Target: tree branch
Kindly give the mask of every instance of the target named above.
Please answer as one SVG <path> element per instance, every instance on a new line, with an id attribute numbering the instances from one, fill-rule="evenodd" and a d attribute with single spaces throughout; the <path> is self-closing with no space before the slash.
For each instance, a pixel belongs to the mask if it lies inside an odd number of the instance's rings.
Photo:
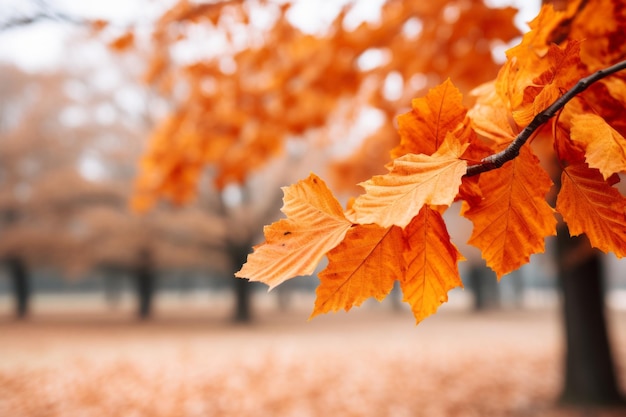
<path id="1" fill-rule="evenodd" d="M 13 29 L 19 27 L 26 26 L 43 21 L 52 21 L 80 26 L 89 24 L 90 20 L 70 15 L 59 10 L 58 10 L 52 6 L 45 0 L 34 0 L 30 2 L 36 5 L 37 10 L 29 15 L 9 17 L 3 20 L 0 20 L 0 32 L 3 31 Z"/>
<path id="2" fill-rule="evenodd" d="M 46 20 L 77 25 L 85 25 L 89 23 L 87 20 L 74 17 L 60 12 L 52 14 L 47 12 L 40 12 L 27 16 L 14 17 L 6 21 L 0 22 L 0 32 L 18 27 L 26 26 Z"/>
<path id="3" fill-rule="evenodd" d="M 569 90 L 552 104 L 544 110 L 536 115 L 530 123 L 524 128 L 510 145 L 502 151 L 489 156 L 485 158 L 478 164 L 468 166 L 465 176 L 472 176 L 499 168 L 507 162 L 518 156 L 521 148 L 539 127 L 546 123 L 572 99 L 576 96 L 581 93 L 594 83 L 606 77 L 622 70 L 626 69 L 626 59 L 614 65 L 596 72 L 586 77 L 579 80 L 574 87 Z"/>

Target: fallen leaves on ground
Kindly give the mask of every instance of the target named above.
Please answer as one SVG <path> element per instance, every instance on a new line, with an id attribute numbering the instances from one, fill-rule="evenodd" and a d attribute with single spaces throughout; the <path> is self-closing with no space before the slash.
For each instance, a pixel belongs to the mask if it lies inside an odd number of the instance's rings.
<path id="1" fill-rule="evenodd" d="M 415 329 L 412 315 L 407 311 L 394 313 L 382 306 L 372 305 L 356 311 L 306 323 L 306 311 L 266 319 L 246 327 L 197 321 L 160 321 L 138 324 L 111 321 L 102 323 L 38 321 L 0 323 L 3 354 L 0 363 L 0 415 L 18 417 L 45 415 L 49 417 L 132 416 L 168 417 L 181 416 L 354 416 L 501 417 L 511 416 L 576 417 L 587 415 L 617 417 L 619 413 L 601 412 L 593 414 L 553 407 L 560 385 L 561 350 L 557 312 L 495 312 L 476 315 L 459 312 L 444 312 Z M 626 362 L 625 329 L 622 325 L 616 335 L 615 351 L 618 362 Z"/>

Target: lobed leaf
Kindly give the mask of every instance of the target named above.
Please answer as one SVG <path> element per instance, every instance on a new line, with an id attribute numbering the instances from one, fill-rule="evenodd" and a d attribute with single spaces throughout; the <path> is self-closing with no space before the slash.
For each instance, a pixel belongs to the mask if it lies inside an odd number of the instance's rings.
<path id="1" fill-rule="evenodd" d="M 618 132 L 614 129 L 600 116 L 590 113 L 576 115 L 572 118 L 571 139 L 585 148 L 585 157 L 586 161 L 590 167 L 598 169 L 602 174 L 605 180 L 612 176 L 613 174 L 626 171 L 626 139 Z"/>
<path id="2" fill-rule="evenodd" d="M 234 276 L 266 283 L 271 289 L 288 279 L 301 275 L 311 275 L 322 257 L 342 241 L 351 224 L 345 217 L 340 205 L 322 180 L 313 173 L 308 178 L 288 187 L 284 187 L 284 205 L 282 210 L 289 218 L 280 220 L 264 228 L 265 242 L 254 247 L 254 252 L 248 256 L 247 262 Z"/>
<path id="3" fill-rule="evenodd" d="M 475 105 L 468 111 L 468 115 L 471 125 L 475 132 L 490 140 L 497 145 L 507 144 L 513 141 L 517 134 L 514 128 L 514 122 L 511 114 L 501 96 L 497 94 L 495 87 L 495 81 L 481 86 L 472 92 L 478 97 Z"/>
<path id="4" fill-rule="evenodd" d="M 392 158 L 397 158 L 409 153 L 431 155 L 436 152 L 444 141 L 448 132 L 454 131 L 461 125 L 468 110 L 462 105 L 462 93 L 448 79 L 441 84 L 431 89 L 425 97 L 417 98 L 412 100 L 412 111 L 398 116 L 398 132 L 400 136 L 400 143 L 391 153 Z"/>
<path id="5" fill-rule="evenodd" d="M 459 273 L 457 263 L 463 258 L 451 241 L 441 214 L 428 206 L 424 206 L 404 231 L 408 247 L 404 254 L 404 260 L 406 264 L 406 273 L 400 281 L 405 301 L 410 304 L 413 313 L 418 323 L 429 315 L 434 314 L 440 305 L 448 300 L 447 292 L 456 287 L 463 286 Z"/>
<path id="6" fill-rule="evenodd" d="M 543 65 L 547 66 L 544 71 L 535 78 L 526 80 L 527 84 L 523 91 L 523 98 L 520 106 L 512 109 L 515 121 L 521 126 L 527 125 L 538 114 L 546 109 L 560 97 L 563 92 L 571 88 L 583 75 L 580 70 L 580 41 L 570 41 L 564 46 L 550 45 L 546 55 L 542 60 Z"/>
<path id="7" fill-rule="evenodd" d="M 369 297 L 374 297 L 380 301 L 386 297 L 393 287 L 394 281 L 401 279 L 404 273 L 404 264 L 402 260 L 404 245 L 401 229 L 397 227 L 383 228 L 376 225 L 355 225 L 347 233 L 342 243 L 328 253 L 329 264 L 326 269 L 319 274 L 320 284 L 316 291 L 317 296 L 314 309 L 311 318 L 319 314 L 342 309 L 349 310 L 354 306 L 358 306 Z"/>
<path id="8" fill-rule="evenodd" d="M 356 222 L 363 224 L 374 223 L 384 227 L 389 227 L 393 225 L 404 227 L 417 215 L 424 204 L 449 206 L 457 196 L 462 176 L 466 173 L 467 162 L 459 158 L 468 145 L 462 145 L 456 142 L 453 135 L 449 133 L 447 139 L 433 156 L 408 154 L 394 160 L 390 172 L 384 175 L 376 176 L 361 184 L 367 192 L 356 199 L 353 207 Z"/>
<path id="9" fill-rule="evenodd" d="M 470 202 L 463 214 L 474 223 L 474 227 L 469 243 L 481 249 L 483 257 L 499 278 L 528 262 L 530 255 L 543 252 L 545 247 L 544 237 L 556 234 L 556 221 L 553 210 L 544 199 L 552 184 L 548 175 L 541 167 L 537 158 L 528 147 L 523 146 L 519 156 L 499 169 L 481 174 L 479 184 L 484 198 Z"/>
<path id="10" fill-rule="evenodd" d="M 612 183 L 604 179 L 598 170 L 591 168 L 584 162 L 566 167 L 562 173 L 561 182 L 561 188 L 557 200 L 556 208 L 567 224 L 571 235 L 578 235 L 585 233 L 593 246 L 605 252 L 613 252 L 620 258 L 626 256 L 626 199 L 611 184 L 618 181 L 618 177 L 611 177 Z"/>

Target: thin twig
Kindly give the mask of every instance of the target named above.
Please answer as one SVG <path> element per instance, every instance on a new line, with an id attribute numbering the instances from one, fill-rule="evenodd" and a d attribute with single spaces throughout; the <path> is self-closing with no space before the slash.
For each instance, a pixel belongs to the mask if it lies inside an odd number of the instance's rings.
<path id="1" fill-rule="evenodd" d="M 494 154 L 482 159 L 481 163 L 469 166 L 466 172 L 465 176 L 472 176 L 499 168 L 507 162 L 518 156 L 521 148 L 539 127 L 546 123 L 572 99 L 576 96 L 581 93 L 594 83 L 610 75 L 620 71 L 626 69 L 626 59 L 614 65 L 596 72 L 578 81 L 575 86 L 569 90 L 552 104 L 544 110 L 536 115 L 530 123 L 524 128 L 510 145 L 502 151 Z"/>

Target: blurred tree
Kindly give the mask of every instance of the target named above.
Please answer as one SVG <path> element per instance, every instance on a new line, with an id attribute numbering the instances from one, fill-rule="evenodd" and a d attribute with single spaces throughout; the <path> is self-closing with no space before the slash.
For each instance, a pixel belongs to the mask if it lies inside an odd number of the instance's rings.
<path id="1" fill-rule="evenodd" d="M 58 4 L 44 0 L 26 0 L 19 3 L 15 2 L 6 2 L 0 5 L 0 31 L 7 30 L 18 27 L 25 26 L 44 21 L 54 21 L 66 23 L 80 24 L 84 24 L 85 20 L 59 9 Z"/>
<path id="2" fill-rule="evenodd" d="M 316 129 L 318 144 L 358 148 L 354 160 L 338 166 L 337 185 L 354 184 L 371 175 L 372 166 L 381 166 L 396 135 L 392 120 L 401 104 L 448 75 L 465 91 L 492 77 L 494 73 L 485 66 L 495 39 L 509 40 L 514 34 L 510 30 L 506 12 L 490 12 L 479 2 L 432 2 L 427 5 L 398 1 L 385 2 L 379 24 L 364 23 L 353 28 L 346 24 L 352 8 L 348 7 L 320 33 L 307 35 L 290 24 L 290 13 L 298 7 L 289 3 L 280 6 L 231 0 L 199 5 L 182 0 L 160 19 L 153 34 L 155 49 L 147 79 L 161 86 L 163 92 L 177 98 L 174 110 L 153 136 L 138 184 L 136 207 L 146 208 L 160 195 L 177 202 L 185 202 L 193 196 L 203 167 L 210 164 L 215 171 L 214 180 L 218 187 L 245 182 L 248 175 L 298 138 L 309 137 Z M 604 321 L 599 280 L 568 278 L 572 271 L 600 276 L 591 263 L 588 268 L 566 267 L 562 260 L 571 258 L 563 248 L 561 258 L 562 271 L 569 270 L 567 283 L 564 289 L 568 347 L 564 402 L 599 403 L 617 403 L 621 400 L 615 381 Z M 561 43 L 568 39 L 593 39 L 583 44 L 582 61 L 588 73 L 623 59 L 623 9 L 618 2 L 567 1 L 567 13 L 555 16 L 549 28 L 539 27 L 534 46 L 545 48 L 552 42 Z M 354 125 L 368 109 L 381 118 L 371 139 L 350 144 L 344 131 L 337 129 L 338 120 Z M 603 116 L 619 131 L 623 126 L 623 105 L 613 96 L 601 93 L 599 84 L 590 92 L 590 105 L 604 110 Z M 174 54 L 183 45 L 190 46 L 193 34 L 219 40 L 206 59 L 181 63 Z M 581 322 L 571 313 L 581 305 L 574 294 L 579 294 L 591 308 Z M 589 354 L 603 361 L 590 366 L 598 372 L 576 371 L 576 367 L 589 358 Z M 259 23 L 257 10 L 270 10 L 271 23 L 264 26 Z M 408 128 L 400 122 L 400 136 L 409 135 Z M 612 21 L 601 29 L 588 23 Z M 600 97 L 615 101 L 614 106 L 607 106 Z M 597 332 L 577 331 L 583 328 L 596 328 Z"/>
<path id="3" fill-rule="evenodd" d="M 221 257 L 224 228 L 220 220 L 193 206 L 183 210 L 173 210 L 165 207 L 145 217 L 138 216 L 127 210 L 135 167 L 152 116 L 146 113 L 146 90 L 135 83 L 129 71 L 129 60 L 125 64 L 119 58 L 115 66 L 103 59 L 95 69 L 85 65 L 49 74 L 28 74 L 8 65 L 3 68 L 2 103 L 0 110 L 0 257 L 10 260 L 12 275 L 15 282 L 17 314 L 23 316 L 28 310 L 28 271 L 41 268 L 53 268 L 68 277 L 78 278 L 86 276 L 98 268 L 114 266 L 129 273 L 136 268 L 143 248 L 148 248 L 153 254 L 155 271 L 178 267 L 220 273 L 226 269 Z M 150 304 L 144 301 L 145 308 L 138 308 L 138 314 L 150 315 Z"/>
<path id="4" fill-rule="evenodd" d="M 622 405 L 626 404 L 618 386 L 614 362 L 610 344 L 605 313 L 604 283 L 606 278 L 602 266 L 602 253 L 592 247 L 586 236 L 571 237 L 567 225 L 562 222 L 557 229 L 556 252 L 559 285 L 562 293 L 562 307 L 565 337 L 565 347 L 564 380 L 561 402 L 565 404 L 584 405 Z M 557 30 L 552 33 L 550 41 L 563 44 L 569 39 L 576 39 L 589 29 L 584 26 L 609 12 L 614 20 L 624 19 L 623 7 L 597 1 L 590 4 L 582 3 L 577 12 Z M 607 66 L 615 62 L 616 56 L 624 57 L 626 50 L 623 46 L 614 50 L 615 56 L 599 48 L 593 52 L 596 66 Z M 567 12 L 568 2 L 560 0 L 543 0 L 543 4 L 552 4 L 556 10 Z M 626 27 L 622 22 L 621 27 L 607 27 L 601 37 L 612 38 L 615 33 L 623 33 Z M 554 182 L 560 190 L 560 177 L 554 174 Z"/>
<path id="5" fill-rule="evenodd" d="M 139 257 L 134 272 L 134 278 L 137 289 L 139 305 L 138 312 L 138 316 L 142 319 L 148 318 L 152 309 L 152 301 L 156 283 L 155 271 L 154 270 L 152 256 L 149 249 L 140 249 L 138 256 Z"/>
<path id="6" fill-rule="evenodd" d="M 15 298 L 15 310 L 17 318 L 25 318 L 28 314 L 30 297 L 31 293 L 30 282 L 27 269 L 24 263 L 20 257 L 16 255 L 7 255 L 4 260 L 9 274 L 12 281 Z"/>
<path id="7" fill-rule="evenodd" d="M 492 58 L 492 48 L 505 44 L 519 34 L 512 23 L 514 8 L 490 9 L 480 1 L 420 3 L 396 0 L 384 3 L 377 21 L 359 21 L 359 3 L 336 6 L 336 15 L 305 32 L 294 21 L 304 3 L 273 4 L 265 1 L 219 1 L 211 3 L 194 3 L 184 0 L 178 2 L 157 21 L 151 35 L 151 57 L 145 79 L 172 101 L 172 109 L 152 135 L 137 184 L 134 205 L 137 210 L 146 210 L 161 198 L 181 204 L 193 199 L 199 189 L 204 193 L 210 185 L 201 181 L 208 174 L 216 190 L 250 190 L 262 167 L 278 158 L 295 161 L 300 170 L 332 164 L 336 184 L 352 193 L 356 182 L 381 169 L 382 162 L 397 140 L 392 121 L 409 99 L 452 75 L 465 92 L 495 75 L 497 67 Z M 229 221 L 239 232 L 228 237 L 235 272 L 241 265 L 260 229 L 271 217 L 271 211 L 258 210 L 259 202 L 268 200 L 267 192 L 243 199 L 237 210 L 246 213 L 242 218 L 232 214 L 234 208 L 224 205 L 226 217 L 248 221 Z M 115 48 L 137 52 L 146 46 L 137 30 L 123 35 L 110 44 Z M 248 297 L 244 286 L 235 281 L 242 305 Z M 299 174 L 291 168 L 279 181 L 283 183 Z M 243 306 L 236 315 L 241 320 L 249 315 Z M 278 207 L 279 199 L 276 194 L 270 207 Z M 324 164 L 312 155 L 324 156 Z"/>

